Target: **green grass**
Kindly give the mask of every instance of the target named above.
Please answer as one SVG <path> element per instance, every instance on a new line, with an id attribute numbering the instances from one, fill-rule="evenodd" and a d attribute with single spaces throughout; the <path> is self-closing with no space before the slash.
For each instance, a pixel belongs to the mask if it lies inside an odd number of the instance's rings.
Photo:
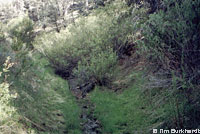
<path id="1" fill-rule="evenodd" d="M 92 94 L 91 95 L 91 100 L 95 105 L 96 107 L 95 112 L 95 116 L 101 121 L 103 128 L 103 134 L 131 134 L 138 133 L 142 134 L 142 133 L 146 134 L 148 131 L 148 126 L 149 128 L 151 122 L 151 118 L 150 117 L 146 111 L 147 110 L 146 101 L 141 95 L 141 90 L 143 82 L 143 81 L 140 74 L 135 73 L 132 77 L 135 77 L 139 80 L 137 80 L 127 89 L 121 93 L 116 93 L 112 91 L 106 90 L 101 89 L 103 88 L 96 88 Z"/>
<path id="2" fill-rule="evenodd" d="M 137 72 L 133 73 L 129 73 L 126 77 L 122 78 L 120 76 L 120 80 L 127 80 L 127 76 L 135 80 L 131 83 L 128 88 L 124 88 L 124 89 L 118 92 L 114 92 L 104 87 L 97 87 L 90 95 L 91 102 L 95 105 L 94 113 L 97 118 L 102 124 L 103 134 L 148 134 L 152 133 L 152 129 L 156 128 L 159 129 L 168 129 L 177 127 L 178 128 L 183 128 L 183 122 L 185 118 L 184 114 L 187 102 L 186 99 L 183 99 L 183 95 L 179 92 L 175 90 L 172 86 L 167 88 L 147 88 L 145 85 L 149 82 L 142 76 L 142 72 Z M 118 75 L 123 74 L 122 72 L 119 72 Z"/>
<path id="3" fill-rule="evenodd" d="M 48 65 L 49 64 L 47 60 L 37 53 L 33 53 L 35 55 L 31 57 L 32 66 L 26 71 L 22 72 L 18 76 L 14 77 L 11 75 L 13 84 L 12 83 L 12 88 L 15 89 L 18 94 L 18 98 L 14 102 L 17 111 L 22 118 L 18 121 L 24 125 L 27 133 L 33 133 L 32 130 L 35 133 L 44 134 L 61 134 L 65 132 L 72 134 L 81 134 L 79 125 L 80 123 L 79 114 L 80 116 L 80 109 L 76 103 L 74 98 L 69 90 L 69 88 L 66 80 L 61 79 L 60 77 L 55 75 L 53 71 Z"/>

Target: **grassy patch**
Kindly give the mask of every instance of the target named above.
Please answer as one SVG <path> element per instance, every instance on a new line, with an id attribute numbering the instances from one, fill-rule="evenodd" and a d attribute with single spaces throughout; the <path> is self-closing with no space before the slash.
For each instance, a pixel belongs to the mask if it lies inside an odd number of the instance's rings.
<path id="1" fill-rule="evenodd" d="M 94 92 L 91 95 L 91 100 L 96 106 L 95 112 L 95 116 L 100 120 L 103 126 L 103 132 L 106 134 L 124 134 L 143 133 L 147 133 L 151 121 L 150 117 L 146 111 L 147 106 L 145 104 L 146 100 L 141 96 L 141 90 L 143 81 L 140 74 L 135 73 L 132 77 L 136 77 L 138 80 L 135 81 L 132 86 L 131 86 L 126 90 L 119 94 L 111 91 L 105 90 L 104 92 L 101 88 L 96 88 Z"/>
<path id="2" fill-rule="evenodd" d="M 59 134 L 67 132 L 73 134 L 80 134 L 80 130 L 79 126 L 80 120 L 79 121 L 80 110 L 69 90 L 67 82 L 59 77 L 55 75 L 52 69 L 48 67 L 48 61 L 44 58 L 40 57 L 42 56 L 35 52 L 33 57 L 32 55 L 32 64 L 28 70 L 20 72 L 20 75 L 15 76 L 11 76 L 13 83 L 13 89 L 15 89 L 18 94 L 18 98 L 14 101 L 16 109 L 21 117 L 19 121 L 24 125 L 28 132 L 30 128 L 34 129 L 34 133 L 45 134 Z"/>
<path id="3" fill-rule="evenodd" d="M 125 80 L 129 77 L 132 77 L 135 81 L 127 88 L 122 89 L 120 92 L 113 92 L 113 90 L 110 90 L 103 87 L 99 87 L 94 90 L 90 95 L 91 102 L 96 106 L 94 114 L 99 119 L 102 124 L 103 128 L 103 134 L 134 134 L 138 133 L 143 134 L 147 134 L 152 133 L 152 129 L 156 128 L 157 129 L 161 129 L 182 128 L 187 128 L 187 126 L 184 126 L 184 121 L 188 118 L 184 115 L 187 113 L 189 107 L 188 102 L 186 98 L 187 96 L 183 92 L 185 91 L 177 91 L 176 86 L 172 86 L 172 85 L 167 88 L 162 88 L 148 87 L 149 82 L 140 74 L 142 73 L 131 73 L 125 78 L 120 78 L 121 80 Z M 198 114 L 194 111 L 196 115 Z M 194 119 L 195 124 L 196 120 Z"/>

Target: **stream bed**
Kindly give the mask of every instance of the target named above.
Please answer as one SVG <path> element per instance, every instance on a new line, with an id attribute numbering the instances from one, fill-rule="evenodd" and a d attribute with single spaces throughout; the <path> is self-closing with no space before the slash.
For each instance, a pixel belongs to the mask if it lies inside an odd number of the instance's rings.
<path id="1" fill-rule="evenodd" d="M 79 102 L 79 103 L 82 111 L 80 117 L 82 121 L 81 125 L 83 133 L 84 134 L 101 134 L 101 125 L 99 119 L 98 121 L 96 117 L 95 119 L 94 112 L 94 104 L 93 106 L 87 97 L 86 97 L 81 100 L 78 100 L 82 102 Z"/>
<path id="2" fill-rule="evenodd" d="M 78 84 L 78 80 L 74 79 L 70 79 L 72 80 L 68 80 L 70 89 L 73 95 L 76 97 L 78 105 L 79 105 L 81 109 L 81 113 L 80 117 L 82 122 L 80 123 L 82 130 L 83 134 L 102 134 L 101 129 L 102 127 L 100 122 L 94 115 L 94 111 L 95 107 L 90 101 L 89 97 L 87 96 L 87 92 L 88 93 L 94 89 L 95 85 L 94 83 L 85 83 L 80 85 Z"/>

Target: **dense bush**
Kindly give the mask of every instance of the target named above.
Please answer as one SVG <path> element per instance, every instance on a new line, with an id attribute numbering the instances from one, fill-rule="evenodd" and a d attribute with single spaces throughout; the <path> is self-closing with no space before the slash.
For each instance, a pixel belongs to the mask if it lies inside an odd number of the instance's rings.
<path id="1" fill-rule="evenodd" d="M 176 0 L 166 1 L 165 0 L 164 4 L 166 8 L 166 11 L 162 10 L 155 14 L 150 15 L 148 20 L 145 24 L 143 28 L 143 34 L 145 35 L 144 48 L 151 52 L 151 58 L 157 60 L 160 64 L 164 64 L 166 68 L 183 74 L 184 72 L 184 77 L 189 81 L 197 83 L 196 81 L 199 77 L 199 69 L 200 61 L 198 57 L 200 56 L 199 54 L 200 46 L 199 47 L 200 41 L 199 25 L 200 11 L 200 1 L 195 1 L 185 0 L 181 2 L 176 2 Z"/>
<path id="2" fill-rule="evenodd" d="M 91 77 L 95 78 L 98 82 L 102 82 L 104 78 L 111 75 L 106 74 L 111 73 L 112 68 L 116 62 L 117 58 L 117 54 L 119 57 L 119 49 L 123 47 L 126 44 L 128 37 L 132 32 L 130 23 L 127 22 L 130 18 L 123 22 L 118 20 L 124 14 L 120 12 L 119 8 L 125 11 L 126 7 L 123 3 L 119 3 L 110 7 L 105 7 L 105 10 L 98 10 L 86 18 L 82 18 L 78 19 L 74 25 L 69 26 L 67 30 L 63 31 L 60 33 L 53 33 L 47 34 L 37 39 L 35 45 L 42 53 L 48 57 L 50 61 L 52 66 L 59 72 L 67 76 L 74 75 L 78 76 L 87 80 L 91 78 Z M 123 18 L 126 19 L 126 17 Z"/>
<path id="3" fill-rule="evenodd" d="M 105 85 L 107 82 L 106 80 L 109 78 L 111 78 L 113 69 L 114 69 L 117 59 L 117 57 L 115 53 L 114 53 L 112 49 L 105 51 L 97 53 L 99 54 L 93 53 L 92 53 L 90 58 L 89 60 L 85 59 L 84 59 L 78 63 L 78 68 L 73 70 L 75 71 L 74 72 L 78 77 L 80 79 L 83 81 L 90 81 L 91 77 L 92 78 L 101 85 Z"/>
<path id="4" fill-rule="evenodd" d="M 33 30 L 34 26 L 32 21 L 28 18 L 24 17 L 26 18 L 17 18 L 10 21 L 8 25 L 9 28 L 9 32 L 11 37 L 13 41 L 12 46 L 13 50 L 17 50 L 16 51 L 20 50 L 24 47 L 25 48 L 31 49 L 33 48 L 32 43 L 34 38 L 34 34 Z"/>
<path id="5" fill-rule="evenodd" d="M 163 0 L 125 0 L 128 6 L 139 5 L 140 7 L 144 7 L 148 8 L 148 14 L 154 13 L 155 12 L 162 8 L 163 8 L 162 1 Z"/>
<path id="6" fill-rule="evenodd" d="M 3 27 L 3 25 L 4 24 L 0 23 L 0 42 L 4 40 L 5 38 Z"/>
<path id="7" fill-rule="evenodd" d="M 150 61 L 156 66 L 160 67 L 170 73 L 167 77 L 171 77 L 171 81 L 169 80 L 167 81 L 171 82 L 171 86 L 161 94 L 155 88 L 150 90 L 154 93 L 152 94 L 160 96 L 156 98 L 166 100 L 161 102 L 164 104 L 159 104 L 159 107 L 164 107 L 168 112 L 161 110 L 159 114 L 163 114 L 163 117 L 159 116 L 160 120 L 165 120 L 164 124 L 160 127 L 167 127 L 171 128 L 175 127 L 180 128 L 197 128 L 199 123 L 197 111 L 199 111 L 199 105 L 198 107 L 199 99 L 195 96 L 199 96 L 199 91 L 196 90 L 196 85 L 198 85 L 200 76 L 199 72 L 200 68 L 200 62 L 199 58 L 200 54 L 200 31 L 199 33 L 200 27 L 200 1 L 195 1 L 185 0 L 181 1 L 175 0 L 168 1 L 166 0 L 162 2 L 163 9 L 159 10 L 153 14 L 149 15 L 149 17 L 142 27 L 142 34 L 144 35 L 144 39 L 142 42 L 142 48 L 147 52 L 147 56 Z M 162 72 L 163 76 L 166 72 Z M 156 82 L 160 83 L 159 81 Z"/>
<path id="8" fill-rule="evenodd" d="M 35 133 L 51 133 L 55 134 L 66 133 L 81 133 L 80 120 L 81 110 L 69 91 L 66 81 L 54 75 L 53 69 L 48 66 L 54 67 L 56 73 L 69 80 L 70 86 L 87 92 L 97 84 L 109 87 L 117 92 L 102 90 L 95 90 L 88 99 L 96 106 L 91 109 L 91 114 L 95 115 L 101 123 L 103 133 L 145 133 L 151 128 L 198 128 L 200 123 L 200 109 L 199 105 L 200 101 L 199 83 L 200 73 L 200 31 L 200 1 L 196 0 L 127 0 L 123 1 L 119 0 L 95 0 L 95 4 L 103 6 L 100 8 L 96 8 L 89 14 L 78 18 L 64 30 L 50 31 L 38 36 L 35 41 L 34 30 L 41 30 L 34 28 L 33 22 L 28 18 L 17 18 L 12 20 L 7 24 L 0 24 L 0 71 L 0 92 L 0 132 L 8 133 L 18 127 L 15 123 L 20 123 L 24 130 L 29 133 L 27 129 L 34 129 Z M 134 70 L 142 71 L 148 60 L 144 58 L 146 55 L 153 64 L 163 68 L 152 74 L 144 75 L 130 73 Z M 137 46 L 146 51 L 137 57 L 132 53 L 137 52 Z M 8 71 L 14 61 L 16 63 L 14 68 Z M 4 65 L 4 61 L 9 55 L 13 61 L 11 61 L 9 57 Z M 15 92 L 17 92 L 17 97 L 14 102 L 12 101 L 15 97 Z M 164 76 L 165 71 L 171 75 Z M 13 94 L 11 88 L 16 90 Z M 121 64 L 116 64 L 119 59 Z M 105 89 L 104 86 L 99 89 Z M 149 78 L 147 83 L 146 77 Z M 39 54 L 38 51 L 44 55 Z M 16 114 L 18 117 L 14 118 Z"/>
<path id="9" fill-rule="evenodd" d="M 14 100 L 17 96 L 18 95 L 14 93 L 13 90 L 10 89 L 10 85 L 7 80 L 9 75 L 8 74 L 9 70 L 14 64 L 15 63 L 11 63 L 10 57 L 8 57 L 3 65 L 4 66 L 0 66 L 1 67 L 3 67 L 2 71 L 0 71 L 0 106 L 0 117 L 1 115 L 0 122 L 0 129 L 1 133 L 17 133 L 17 130 L 19 126 L 17 126 L 17 123 L 18 119 L 16 110 L 13 106 L 13 98 Z"/>
<path id="10" fill-rule="evenodd" d="M 0 23 L 0 42 L 1 46 L 0 47 L 0 51 L 4 52 L 1 50 L 3 48 L 3 44 L 5 39 L 5 36 L 3 28 L 3 24 Z M 0 53 L 0 64 L 3 64 L 4 62 L 4 58 L 6 57 L 2 56 L 4 55 Z"/>
<path id="11" fill-rule="evenodd" d="M 1 115 L 0 124 L 0 133 L 6 134 L 11 133 L 19 134 L 24 133 L 52 133 L 54 134 L 59 133 L 63 133 L 63 131 L 70 131 L 69 133 L 79 132 L 79 108 L 75 103 L 68 89 L 67 82 L 57 77 L 56 78 L 50 68 L 45 68 L 49 62 L 39 56 L 42 56 L 35 51 L 28 51 L 32 49 L 33 35 L 33 23 L 27 19 L 22 19 L 18 18 L 9 22 L 8 27 L 8 31 L 5 24 L 3 34 L 5 35 L 5 39 L 0 42 L 0 73 L 3 68 L 3 64 L 7 56 L 11 57 L 7 63 L 15 62 L 15 66 L 8 72 L 6 63 L 6 69 L 3 70 L 2 77 L 0 77 L 0 117 Z M 17 98 L 13 100 L 15 94 L 10 94 L 14 91 L 18 94 Z M 52 81 L 50 84 L 46 81 Z M 4 83 L 4 77 L 5 76 L 6 80 Z M 6 76 L 11 75 L 8 77 Z"/>
<path id="12" fill-rule="evenodd" d="M 15 58 L 15 54 L 12 50 L 11 48 L 11 44 L 9 40 L 7 39 L 6 28 L 7 28 L 5 24 L 1 24 L 0 22 L 0 65 L 4 65 L 3 64 L 6 59 L 6 57 L 10 56 L 12 60 L 12 62 Z"/>
<path id="13" fill-rule="evenodd" d="M 32 133 L 30 131 L 35 134 L 43 133 L 60 134 L 65 132 L 63 131 L 70 131 L 72 133 L 79 131 L 79 122 L 80 124 L 79 118 L 80 112 L 79 108 L 73 99 L 74 99 L 71 94 L 68 88 L 66 81 L 56 76 L 55 75 L 52 69 L 48 67 L 49 63 L 47 59 L 42 56 L 36 51 L 33 53 L 26 54 L 27 62 L 22 64 L 20 60 L 15 64 L 21 64 L 19 67 L 21 70 L 17 72 L 19 74 L 17 75 L 14 73 L 10 72 L 10 76 L 9 81 L 12 81 L 12 88 L 14 88 L 18 95 L 14 102 L 14 106 L 20 116 L 20 124 L 25 128 L 24 131 L 28 133 Z"/>
<path id="14" fill-rule="evenodd" d="M 117 58 L 114 58 L 115 55 L 111 47 L 112 44 L 106 40 L 105 35 L 103 35 L 107 29 L 105 27 L 105 31 L 100 30 L 100 26 L 92 27 L 87 27 L 86 24 L 80 24 L 79 27 L 72 26 L 70 30 L 71 30 L 72 33 L 70 34 L 66 32 L 65 33 L 61 32 L 61 34 L 56 33 L 52 33 L 48 35 L 45 35 L 41 38 L 37 40 L 37 44 L 42 44 L 42 46 L 38 46 L 41 52 L 43 52 L 49 59 L 51 63 L 51 64 L 56 70 L 66 74 L 68 76 L 72 74 L 74 69 L 78 66 L 78 72 L 82 72 L 83 70 L 81 69 L 84 65 L 87 69 L 85 67 L 85 70 L 90 71 L 90 75 L 89 72 L 84 72 L 88 75 L 87 78 L 92 75 L 95 75 L 94 71 L 95 72 L 101 71 L 97 68 L 100 68 L 105 67 L 104 71 L 108 70 L 109 65 L 98 65 L 104 62 L 109 58 L 114 61 L 110 61 L 106 64 L 110 64 L 110 66 L 112 66 L 110 62 L 115 62 Z M 103 73 L 104 72 L 99 72 L 99 73 Z"/>
<path id="15" fill-rule="evenodd" d="M 61 32 L 61 34 L 55 33 L 46 34 L 41 37 L 37 38 L 35 43 L 35 47 L 48 58 L 50 62 L 52 67 L 58 72 L 62 72 L 65 75 L 69 76 L 73 69 L 77 64 L 80 58 L 81 58 L 77 52 L 78 47 L 74 47 L 77 45 L 73 45 L 71 41 L 69 41 L 68 36 L 69 36 L 68 33 L 65 33 Z M 73 52 L 75 51 L 76 53 Z"/>

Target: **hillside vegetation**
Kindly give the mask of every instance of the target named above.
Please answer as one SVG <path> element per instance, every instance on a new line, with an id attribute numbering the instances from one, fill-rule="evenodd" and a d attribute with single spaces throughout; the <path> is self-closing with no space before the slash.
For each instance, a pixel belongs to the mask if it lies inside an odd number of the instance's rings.
<path id="1" fill-rule="evenodd" d="M 199 90 L 200 66 L 200 0 L 124 0 L 126 1 L 119 0 L 71 0 L 66 2 L 63 0 L 52 0 L 48 1 L 38 0 L 14 0 L 10 3 L 5 3 L 0 6 L 0 115 L 0 134 L 149 134 L 153 133 L 153 129 L 164 129 L 168 130 L 173 129 L 200 129 L 200 94 Z"/>

